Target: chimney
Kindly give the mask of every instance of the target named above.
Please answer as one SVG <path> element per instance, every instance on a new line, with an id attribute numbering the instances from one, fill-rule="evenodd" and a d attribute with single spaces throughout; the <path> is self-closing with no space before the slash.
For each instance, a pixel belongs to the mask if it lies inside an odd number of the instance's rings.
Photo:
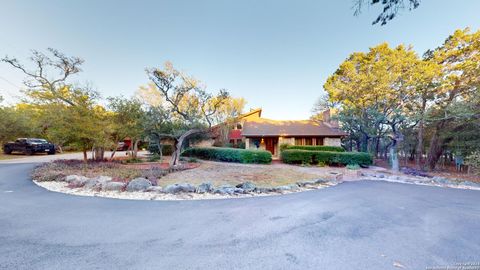
<path id="1" fill-rule="evenodd" d="M 322 115 L 322 119 L 323 121 L 328 123 L 329 121 L 330 123 L 330 109 L 326 109 L 328 110 L 323 111 Z"/>
<path id="2" fill-rule="evenodd" d="M 330 109 L 326 109 L 322 114 L 323 122 L 332 127 L 333 128 L 339 128 L 339 124 L 337 120 L 332 120 L 331 117 L 331 113 Z"/>

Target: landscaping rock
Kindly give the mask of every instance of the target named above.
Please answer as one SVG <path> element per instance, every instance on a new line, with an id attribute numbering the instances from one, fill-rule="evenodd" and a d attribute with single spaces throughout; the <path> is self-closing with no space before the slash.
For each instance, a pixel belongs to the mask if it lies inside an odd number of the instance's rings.
<path id="1" fill-rule="evenodd" d="M 257 187 L 255 190 L 256 193 L 269 193 L 274 191 L 274 189 L 270 187 Z"/>
<path id="2" fill-rule="evenodd" d="M 315 184 L 325 184 L 329 182 L 329 180 L 323 179 L 317 179 L 316 181 L 315 179 Z M 340 180 L 335 179 L 338 181 Z M 336 179 L 338 176 L 337 174 L 337 176 Z M 340 175 L 341 177 L 341 174 Z"/>
<path id="3" fill-rule="evenodd" d="M 152 186 L 152 184 L 148 179 L 142 178 L 135 178 L 129 182 L 126 188 L 126 191 L 132 192 L 133 191 L 144 191 L 148 188 Z"/>
<path id="4" fill-rule="evenodd" d="M 102 190 L 107 191 L 122 191 L 125 187 L 125 183 L 119 182 L 107 182 L 100 185 L 102 186 Z"/>
<path id="5" fill-rule="evenodd" d="M 196 188 L 192 185 L 188 183 L 182 183 L 178 184 L 168 185 L 169 186 L 165 187 L 165 192 L 168 193 L 174 194 L 182 192 L 195 192 Z"/>
<path id="6" fill-rule="evenodd" d="M 254 183 L 250 182 L 246 182 L 236 185 L 237 188 L 241 188 L 242 189 L 246 192 L 251 192 L 255 190 L 256 186 Z"/>
<path id="7" fill-rule="evenodd" d="M 309 181 L 305 181 L 297 182 L 297 185 L 301 187 L 316 185 L 317 183 L 316 181 L 318 180 L 311 180 Z"/>
<path id="8" fill-rule="evenodd" d="M 94 178 L 91 179 L 98 181 L 99 183 L 103 183 L 110 182 L 112 179 L 112 177 L 106 176 L 98 176 Z"/>
<path id="9" fill-rule="evenodd" d="M 298 190 L 299 188 L 299 186 L 295 184 L 291 184 L 289 185 L 285 185 L 276 187 L 273 189 L 277 192 L 292 191 Z"/>
<path id="10" fill-rule="evenodd" d="M 229 185 L 222 185 L 214 190 L 213 193 L 225 195 L 226 194 L 230 195 L 234 193 L 235 192 L 235 188 L 233 186 Z"/>
<path id="11" fill-rule="evenodd" d="M 432 179 L 435 183 L 448 185 L 449 184 L 454 184 L 456 183 L 451 183 L 453 182 L 448 179 L 443 177 L 436 177 L 438 176 L 432 178 Z"/>
<path id="12" fill-rule="evenodd" d="M 65 177 L 65 181 L 69 183 L 71 183 L 75 181 L 79 182 L 83 181 L 84 183 L 87 179 L 88 181 L 88 178 L 84 176 L 74 175 L 69 175 Z"/>
<path id="13" fill-rule="evenodd" d="M 77 178 L 73 180 L 70 181 L 69 184 L 70 187 L 78 188 L 79 187 L 84 187 L 87 182 L 91 180 L 85 177 L 80 177 L 82 178 Z"/>
<path id="14" fill-rule="evenodd" d="M 164 191 L 162 187 L 160 186 L 152 186 L 148 188 L 144 191 L 148 192 L 159 193 L 163 193 Z"/>
<path id="15" fill-rule="evenodd" d="M 196 193 L 205 193 L 212 192 L 214 189 L 213 184 L 210 182 L 204 182 L 206 183 L 201 183 L 196 189 Z"/>
<path id="16" fill-rule="evenodd" d="M 428 177 L 432 177 L 429 174 L 423 171 L 412 168 L 406 167 L 402 167 L 401 170 L 402 173 L 415 176 Z"/>
<path id="17" fill-rule="evenodd" d="M 235 193 L 233 194 L 243 194 L 247 193 L 244 189 L 235 187 L 233 192 Z"/>
<path id="18" fill-rule="evenodd" d="M 101 188 L 101 183 L 100 183 L 95 179 L 90 179 L 86 181 L 83 187 L 86 189 L 92 189 Z"/>

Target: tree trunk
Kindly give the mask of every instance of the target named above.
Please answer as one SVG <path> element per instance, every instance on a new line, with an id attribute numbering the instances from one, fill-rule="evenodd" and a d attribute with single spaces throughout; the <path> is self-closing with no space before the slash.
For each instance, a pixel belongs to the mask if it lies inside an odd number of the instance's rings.
<path id="1" fill-rule="evenodd" d="M 110 156 L 110 157 L 109 161 L 112 161 L 116 153 L 116 147 L 115 147 L 112 152 Z"/>
<path id="2" fill-rule="evenodd" d="M 379 137 L 378 137 L 376 138 L 375 147 L 375 157 L 378 158 L 379 156 L 380 139 Z"/>
<path id="3" fill-rule="evenodd" d="M 202 133 L 205 131 L 196 129 L 193 129 L 186 132 L 180 136 L 177 142 L 170 161 L 170 166 L 172 167 L 178 165 L 180 160 L 180 157 L 183 145 L 186 140 L 189 137 L 193 135 Z"/>
<path id="4" fill-rule="evenodd" d="M 390 152 L 391 166 L 393 171 L 398 172 L 399 170 L 399 165 L 397 144 L 397 140 L 393 138 L 391 148 L 390 147 Z"/>
<path id="5" fill-rule="evenodd" d="M 83 149 L 83 160 L 86 164 L 87 160 L 88 162 L 87 149 Z"/>
<path id="6" fill-rule="evenodd" d="M 421 117 L 419 123 L 417 138 L 416 158 L 415 160 L 417 169 L 422 170 L 423 168 L 422 164 L 423 160 L 423 147 L 424 127 L 424 114 L 426 106 L 426 100 L 425 98 L 422 102 L 422 106 Z"/>
<path id="7" fill-rule="evenodd" d="M 368 152 L 368 148 L 369 136 L 365 134 L 363 134 L 362 143 L 362 147 L 361 151 L 364 152 Z"/>
<path id="8" fill-rule="evenodd" d="M 138 146 L 139 140 L 135 140 L 133 144 L 132 157 L 133 158 L 137 158 L 138 148 Z"/>
<path id="9" fill-rule="evenodd" d="M 439 132 L 443 129 L 445 125 L 445 121 L 443 120 L 439 122 L 438 122 L 435 129 L 431 139 L 430 141 L 430 145 L 427 160 L 427 164 L 430 170 L 434 170 L 438 161 L 442 155 L 443 153 L 443 142 L 441 138 L 439 136 Z"/>

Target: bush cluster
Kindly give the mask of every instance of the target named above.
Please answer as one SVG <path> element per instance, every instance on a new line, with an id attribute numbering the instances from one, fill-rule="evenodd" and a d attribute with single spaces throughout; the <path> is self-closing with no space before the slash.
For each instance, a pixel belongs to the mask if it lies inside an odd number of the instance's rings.
<path id="1" fill-rule="evenodd" d="M 232 148 L 214 147 L 196 147 L 187 149 L 181 154 L 184 156 L 191 157 L 195 157 L 201 159 L 219 161 L 229 162 L 246 163 L 253 163 L 266 164 L 270 163 L 272 159 L 272 155 L 269 151 Z"/>
<path id="2" fill-rule="evenodd" d="M 316 151 L 321 151 L 340 152 L 345 152 L 345 149 L 339 146 L 326 146 L 322 145 L 322 146 L 298 145 L 285 145 L 282 150 L 291 149 L 301 150 Z"/>
<path id="3" fill-rule="evenodd" d="M 322 151 L 314 151 L 304 150 L 290 149 L 290 148 L 281 152 L 281 158 L 284 163 L 295 164 L 312 164 L 341 165 L 358 165 L 367 166 L 372 164 L 373 160 L 371 155 L 367 153 L 361 152 L 344 152 Z"/>
<path id="4" fill-rule="evenodd" d="M 163 156 L 168 156 L 172 155 L 173 151 L 173 145 L 167 144 L 165 144 L 161 146 Z M 149 143 L 148 146 L 147 150 L 151 153 L 154 154 L 160 154 L 160 152 L 158 148 L 158 144 L 154 143 Z"/>

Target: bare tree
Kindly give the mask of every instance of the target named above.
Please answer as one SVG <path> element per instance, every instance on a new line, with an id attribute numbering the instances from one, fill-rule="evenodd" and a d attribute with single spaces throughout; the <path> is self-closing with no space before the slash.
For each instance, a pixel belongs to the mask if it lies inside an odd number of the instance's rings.
<path id="1" fill-rule="evenodd" d="M 420 5 L 420 0 L 354 0 L 354 15 L 357 16 L 361 13 L 365 5 L 374 5 L 379 4 L 383 6 L 382 11 L 378 16 L 372 23 L 373 24 L 381 23 L 379 24 L 384 25 L 389 21 L 395 18 L 399 11 L 406 8 L 410 10 L 415 9 Z"/>
<path id="2" fill-rule="evenodd" d="M 177 116 L 185 125 L 186 131 L 182 132 L 179 137 L 175 136 L 175 147 L 170 163 L 171 166 L 178 165 L 181 151 L 185 142 L 193 136 L 208 132 L 212 125 L 212 119 L 222 105 L 229 97 L 229 93 L 223 89 L 215 96 L 206 92 L 197 80 L 175 69 L 171 63 L 166 62 L 164 69 L 147 69 L 147 73 L 150 79 L 155 85 L 162 95 L 168 105 L 173 116 Z"/>
<path id="3" fill-rule="evenodd" d="M 55 49 L 49 47 L 48 50 L 52 56 L 51 57 L 39 51 L 33 50 L 30 59 L 33 62 L 34 68 L 33 70 L 28 69 L 15 58 L 11 58 L 7 56 L 1 59 L 1 61 L 9 64 L 13 67 L 23 72 L 28 77 L 24 80 L 24 84 L 30 91 L 34 90 L 37 94 L 45 96 L 50 96 L 72 106 L 76 106 L 74 102 L 61 93 L 61 89 L 66 85 L 66 81 L 70 76 L 81 72 L 80 66 L 84 63 L 83 59 L 76 57 L 69 57 Z M 56 73 L 59 74 L 55 76 L 51 73 Z"/>

